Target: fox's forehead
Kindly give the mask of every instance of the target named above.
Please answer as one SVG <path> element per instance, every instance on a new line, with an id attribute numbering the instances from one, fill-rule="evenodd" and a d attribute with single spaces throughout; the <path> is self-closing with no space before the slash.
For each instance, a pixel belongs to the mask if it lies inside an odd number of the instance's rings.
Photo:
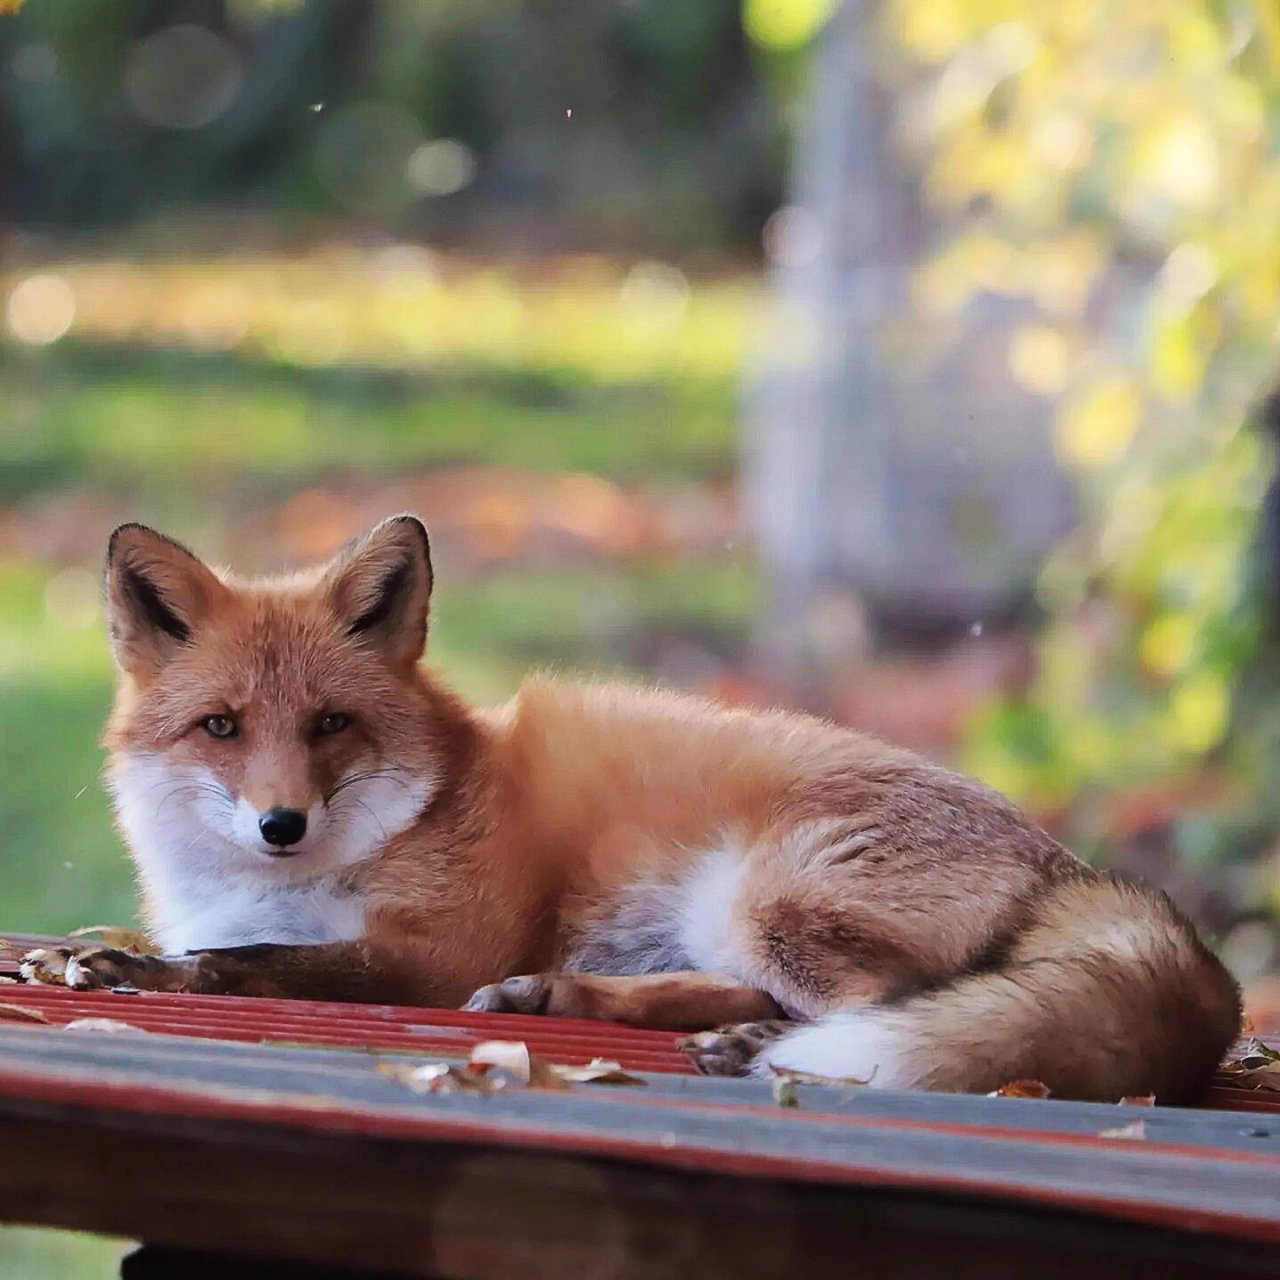
<path id="1" fill-rule="evenodd" d="M 171 664 L 164 683 L 177 694 L 185 690 L 189 698 L 222 700 L 231 706 L 272 708 L 280 712 L 312 710 L 367 684 L 379 665 L 368 649 L 346 633 L 341 621 L 321 602 L 300 591 L 281 592 L 258 589 L 238 592 L 234 605 L 208 621 L 194 636 L 189 649 Z"/>

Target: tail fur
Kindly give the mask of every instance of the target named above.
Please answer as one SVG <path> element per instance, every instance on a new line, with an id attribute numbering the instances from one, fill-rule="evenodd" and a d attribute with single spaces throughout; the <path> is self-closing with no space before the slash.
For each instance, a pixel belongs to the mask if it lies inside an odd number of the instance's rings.
<path id="1" fill-rule="evenodd" d="M 1059 883 L 1035 909 L 999 960 L 940 986 L 872 1005 L 833 1011 L 773 1042 L 757 1060 L 756 1073 L 768 1075 L 773 1067 L 862 1080 L 881 1088 L 986 1093 L 1019 1078 L 1041 1080 L 1056 1097 L 1113 1102 L 1124 1096 L 1154 1094 L 1160 1103 L 1184 1104 L 1196 1101 L 1241 1027 L 1240 993 L 1232 977 L 1200 940 L 1193 927 L 1163 895 L 1104 876 L 1090 876 Z"/>

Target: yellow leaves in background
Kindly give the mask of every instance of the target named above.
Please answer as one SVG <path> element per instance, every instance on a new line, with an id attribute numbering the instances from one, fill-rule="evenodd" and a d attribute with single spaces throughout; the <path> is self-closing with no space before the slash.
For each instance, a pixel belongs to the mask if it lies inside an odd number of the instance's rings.
<path id="1" fill-rule="evenodd" d="M 1205 337 L 1196 331 L 1206 326 L 1196 324 L 1196 318 L 1191 312 L 1178 315 L 1163 316 L 1154 323 L 1152 335 L 1150 377 L 1153 388 L 1171 402 L 1190 400 L 1203 384 L 1206 362 Z"/>
<path id="2" fill-rule="evenodd" d="M 1172 733 L 1176 744 L 1188 753 L 1199 754 L 1209 750 L 1220 742 L 1227 728 L 1230 699 L 1227 683 L 1220 673 L 1210 670 L 1200 670 L 1190 674 L 1174 689 L 1170 703 Z"/>
<path id="3" fill-rule="evenodd" d="M 771 51 L 786 52 L 803 48 L 816 36 L 835 11 L 837 0 L 743 0 L 743 26 L 749 38 L 758 45 Z"/>
<path id="4" fill-rule="evenodd" d="M 1027 389 L 1038 394 L 1047 396 L 1061 393 L 1067 384 L 1070 368 L 1070 346 L 1064 335 L 1057 329 L 1043 324 L 1028 324 L 1019 327 L 1012 336 L 1009 353 L 1009 368 L 1016 380 Z"/>
<path id="5" fill-rule="evenodd" d="M 1127 450 L 1138 428 L 1142 411 L 1142 399 L 1132 379 L 1123 374 L 1115 373 L 1102 377 L 1067 400 L 1059 414 L 1055 432 L 1056 449 L 1060 458 L 1068 464 L 1089 468 L 1104 466 L 1118 460 Z"/>
<path id="6" fill-rule="evenodd" d="M 240 351 L 310 368 L 358 361 L 375 367 L 414 368 L 451 364 L 573 370 L 599 381 L 737 376 L 758 314 L 759 288 L 750 277 L 692 284 L 677 267 L 654 261 L 627 267 L 590 258 L 560 260 L 531 273 L 497 266 L 481 268 L 409 244 L 368 254 L 323 248 L 292 257 L 151 262 L 67 262 L 0 280 L 3 321 L 10 335 L 27 344 L 49 344 L 64 336 L 210 351 Z"/>
<path id="7" fill-rule="evenodd" d="M 961 308 L 973 295 L 983 292 L 1032 300 L 1045 312 L 1071 317 L 1081 312 L 1106 255 L 1094 232 L 1084 229 L 1074 229 L 1018 246 L 981 230 L 958 236 L 947 247 L 917 269 L 913 282 L 914 303 L 924 311 L 945 314 Z"/>
<path id="8" fill-rule="evenodd" d="M 1173 677 L 1185 669 L 1191 661 L 1194 654 L 1199 628 L 1197 621 L 1188 614 L 1175 613 L 1158 616 L 1146 629 L 1140 639 L 1139 652 L 1144 666 L 1154 674 L 1164 677 Z"/>
<path id="9" fill-rule="evenodd" d="M 16 14 L 23 6 L 24 0 L 0 0 L 0 16 L 4 16 Z"/>
<path id="10" fill-rule="evenodd" d="M 1137 138 L 1133 158 L 1132 198 L 1162 198 L 1196 211 L 1209 208 L 1219 194 L 1221 158 L 1216 133 L 1202 113 L 1187 110 L 1162 120 Z"/>

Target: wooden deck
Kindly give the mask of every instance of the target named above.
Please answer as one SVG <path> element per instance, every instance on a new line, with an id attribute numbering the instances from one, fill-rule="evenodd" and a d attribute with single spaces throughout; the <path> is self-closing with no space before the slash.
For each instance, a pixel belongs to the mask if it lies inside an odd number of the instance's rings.
<path id="1" fill-rule="evenodd" d="M 451 1011 L 169 995 L 93 993 L 3 985 L 0 1000 L 37 1016 L 0 1019 L 0 1219 L 122 1234 L 158 1245 L 304 1263 L 402 1275 L 472 1278 L 779 1276 L 803 1267 L 806 1275 L 914 1276 L 1134 1274 L 1142 1264 L 1166 1277 L 1280 1275 L 1280 1097 L 1220 1085 L 1202 1110 L 1181 1110 L 803 1087 L 798 1108 L 779 1107 L 767 1083 L 696 1078 L 668 1035 L 599 1024 Z M 580 1085 L 567 1093 L 512 1089 L 495 1095 L 415 1095 L 378 1064 L 465 1056 L 475 1041 L 518 1038 L 552 1061 L 579 1063 L 603 1055 L 645 1075 L 644 1088 Z M 85 1016 L 124 1020 L 148 1034 L 60 1029 Z M 133 1271 L 155 1276 L 168 1255 L 153 1250 Z M 180 1254 L 170 1274 L 198 1274 L 193 1254 Z M 1113 1135 L 1141 1121 L 1141 1136 Z"/>

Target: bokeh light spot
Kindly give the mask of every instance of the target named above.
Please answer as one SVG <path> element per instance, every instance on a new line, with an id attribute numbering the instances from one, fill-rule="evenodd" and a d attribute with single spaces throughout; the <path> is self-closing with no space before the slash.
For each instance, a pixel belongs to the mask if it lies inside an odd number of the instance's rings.
<path id="1" fill-rule="evenodd" d="M 757 44 L 770 50 L 783 51 L 800 49 L 815 37 L 834 12 L 836 0 L 744 0 L 743 25 L 749 38 Z"/>
<path id="2" fill-rule="evenodd" d="M 239 55 L 228 41 L 201 26 L 174 25 L 139 42 L 128 59 L 124 80 L 125 96 L 138 118 L 153 126 L 172 129 L 191 129 L 208 125 L 222 115 L 234 101 L 243 79 Z"/>
<path id="3" fill-rule="evenodd" d="M 31 345 L 47 345 L 62 337 L 70 328 L 76 316 L 76 297 L 70 285 L 61 275 L 40 274 L 31 276 L 19 283 L 11 292 L 6 305 L 6 325 L 12 336 Z"/>
<path id="4" fill-rule="evenodd" d="M 474 179 L 477 167 L 475 157 L 469 148 L 455 140 L 442 138 L 426 142 L 414 149 L 406 162 L 406 177 L 409 184 L 418 193 L 428 196 L 444 196 L 456 193 L 469 185 Z"/>

